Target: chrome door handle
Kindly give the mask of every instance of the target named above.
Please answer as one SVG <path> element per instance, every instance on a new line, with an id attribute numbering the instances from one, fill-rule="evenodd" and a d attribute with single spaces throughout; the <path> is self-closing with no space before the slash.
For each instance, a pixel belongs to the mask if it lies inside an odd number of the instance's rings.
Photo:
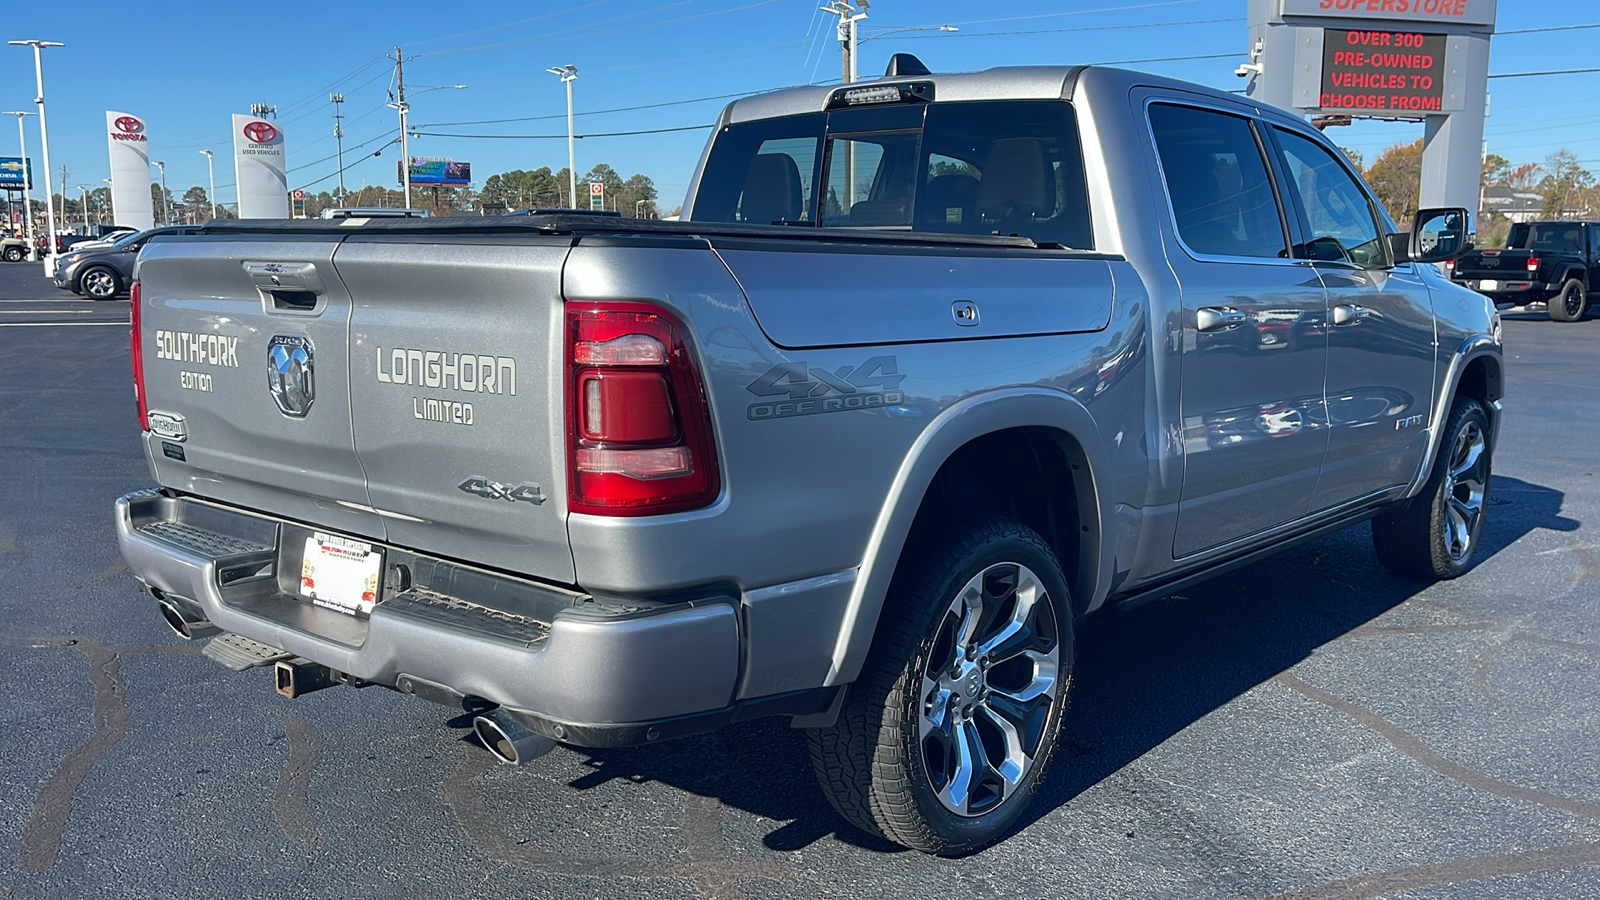
<path id="1" fill-rule="evenodd" d="M 1196 315 L 1196 324 L 1198 332 L 1213 332 L 1227 330 L 1246 323 L 1248 317 L 1246 313 L 1230 307 L 1208 307 L 1198 309 Z"/>
<path id="2" fill-rule="evenodd" d="M 1338 326 L 1358 322 L 1368 317 L 1370 312 L 1367 308 L 1357 305 L 1338 305 L 1332 309 L 1332 324 Z"/>

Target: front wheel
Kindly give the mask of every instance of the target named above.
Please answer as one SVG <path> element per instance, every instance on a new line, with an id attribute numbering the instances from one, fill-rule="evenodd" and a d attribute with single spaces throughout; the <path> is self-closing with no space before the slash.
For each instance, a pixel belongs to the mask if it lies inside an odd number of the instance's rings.
<path id="1" fill-rule="evenodd" d="M 3 259 L 8 262 L 16 262 L 22 260 L 23 256 L 23 252 L 21 248 L 15 247 L 9 247 L 4 250 Z"/>
<path id="2" fill-rule="evenodd" d="M 1583 318 L 1587 308 L 1586 291 L 1583 282 L 1577 279 L 1569 279 L 1563 283 L 1560 293 L 1547 301 L 1548 316 L 1554 321 L 1569 322 L 1579 321 Z"/>
<path id="3" fill-rule="evenodd" d="M 1380 515 L 1371 521 L 1375 549 L 1382 564 L 1398 574 L 1434 580 L 1455 578 L 1469 569 L 1484 524 L 1491 474 L 1488 418 L 1482 404 L 1470 398 L 1459 398 L 1453 406 L 1430 478 L 1406 509 Z"/>
<path id="4" fill-rule="evenodd" d="M 80 279 L 80 288 L 83 293 L 95 300 L 108 300 L 113 298 L 121 289 L 120 279 L 116 273 L 109 268 L 101 267 L 95 267 L 84 273 Z"/>
<path id="5" fill-rule="evenodd" d="M 869 657 L 834 726 L 808 732 L 811 754 L 820 785 L 835 809 L 854 825 L 916 850 L 943 855 L 968 854 L 1003 837 L 1030 803 L 1056 742 L 1073 666 L 1073 631 L 1067 588 L 1054 552 L 1037 533 L 1008 518 L 982 517 L 974 521 L 947 522 L 918 528 L 898 565 Z"/>

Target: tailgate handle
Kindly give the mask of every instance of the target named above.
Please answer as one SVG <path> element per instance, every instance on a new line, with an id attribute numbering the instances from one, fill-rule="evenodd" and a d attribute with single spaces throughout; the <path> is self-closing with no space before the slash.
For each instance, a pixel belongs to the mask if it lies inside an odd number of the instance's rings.
<path id="1" fill-rule="evenodd" d="M 242 264 L 246 274 L 265 300 L 269 297 L 268 311 L 314 312 L 317 308 L 319 300 L 326 290 L 315 265 L 307 262 L 247 261 Z"/>
<path id="2" fill-rule="evenodd" d="M 270 291 L 273 301 L 273 306 L 278 309 L 311 310 L 315 308 L 317 301 L 317 293 L 307 290 L 297 290 L 274 289 Z"/>

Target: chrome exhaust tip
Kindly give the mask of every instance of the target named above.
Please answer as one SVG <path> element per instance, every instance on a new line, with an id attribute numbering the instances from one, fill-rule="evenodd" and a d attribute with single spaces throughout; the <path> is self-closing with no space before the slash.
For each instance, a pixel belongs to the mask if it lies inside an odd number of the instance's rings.
<path id="1" fill-rule="evenodd" d="M 530 729 L 522 718 L 502 708 L 498 708 L 477 716 L 473 720 L 474 731 L 480 741 L 502 762 L 513 765 L 522 765 L 531 760 L 550 752 L 556 745 L 556 740 L 537 733 Z"/>
<path id="2" fill-rule="evenodd" d="M 175 634 L 186 641 L 214 635 L 221 632 L 219 628 L 201 616 L 191 613 L 169 598 L 162 596 L 156 598 L 157 606 L 163 619 Z"/>

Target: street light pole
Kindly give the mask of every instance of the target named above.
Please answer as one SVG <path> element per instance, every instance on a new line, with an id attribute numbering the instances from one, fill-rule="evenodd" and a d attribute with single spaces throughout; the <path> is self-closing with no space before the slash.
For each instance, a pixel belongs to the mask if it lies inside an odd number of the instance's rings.
<path id="1" fill-rule="evenodd" d="M 572 83 L 579 73 L 575 65 L 568 64 L 563 66 L 547 68 L 547 71 L 558 76 L 566 88 L 569 161 L 569 208 L 576 209 L 576 187 L 575 144 L 573 118 Z"/>
<path id="2" fill-rule="evenodd" d="M 7 42 L 12 45 L 27 45 L 33 48 L 36 76 L 36 97 L 37 113 L 40 120 L 42 155 L 44 169 L 47 215 L 47 246 L 44 261 L 44 271 L 47 276 L 53 276 L 57 255 L 56 232 L 53 204 L 53 187 L 51 181 L 45 103 L 42 81 L 42 71 L 41 50 L 46 47 L 63 47 L 64 43 L 30 39 Z"/>
<path id="3" fill-rule="evenodd" d="M 25 133 L 23 122 L 23 117 L 35 114 L 22 111 L 9 111 L 4 114 L 16 116 L 19 130 L 19 147 L 24 169 L 24 190 L 23 194 L 24 202 L 24 215 L 28 246 L 28 251 L 30 255 L 36 252 L 35 235 L 31 205 L 31 168 L 27 160 Z"/>
<path id="4" fill-rule="evenodd" d="M 214 175 L 213 152 L 209 150 L 198 151 L 208 159 L 208 180 L 211 204 L 213 208 L 213 219 L 219 218 L 214 183 Z"/>
<path id="5" fill-rule="evenodd" d="M 165 180 L 165 164 L 161 160 L 154 163 L 160 171 L 160 181 L 163 209 L 163 224 L 169 225 L 172 224 L 168 193 Z"/>

